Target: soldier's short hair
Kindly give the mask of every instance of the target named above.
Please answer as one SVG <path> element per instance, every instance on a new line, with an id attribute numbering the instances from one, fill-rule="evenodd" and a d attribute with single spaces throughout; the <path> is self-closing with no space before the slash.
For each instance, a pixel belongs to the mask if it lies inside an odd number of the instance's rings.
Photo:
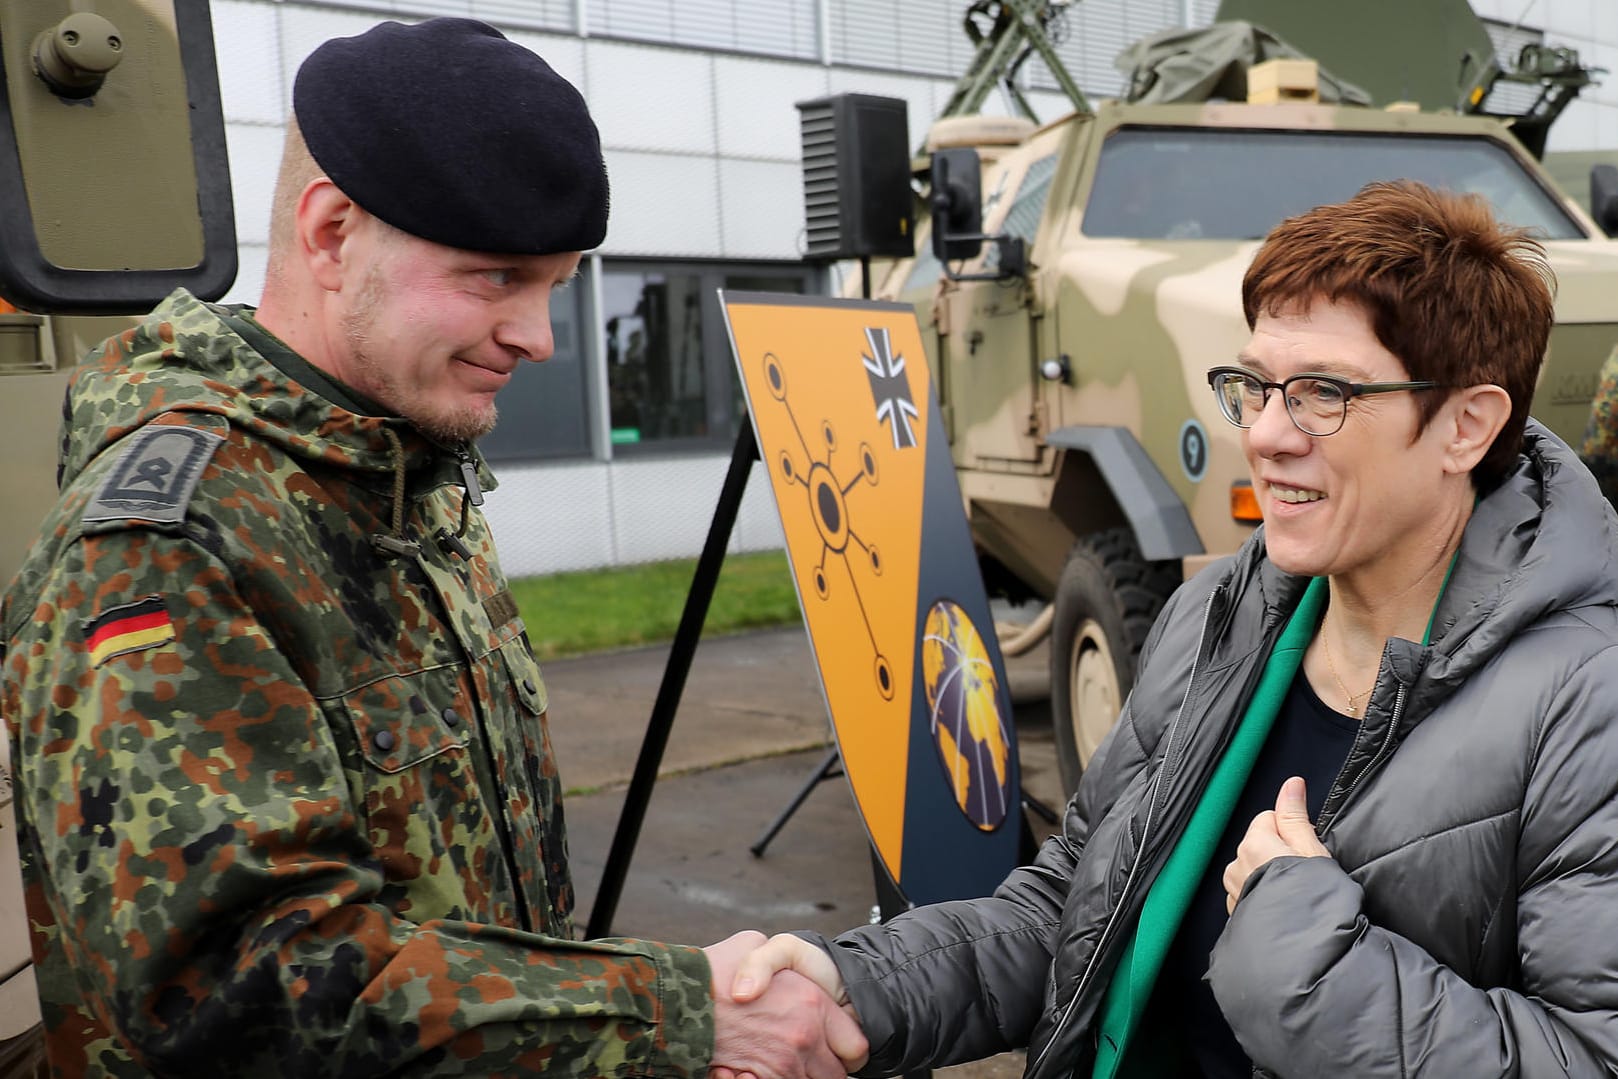
<path id="1" fill-rule="evenodd" d="M 356 36 L 329 40 L 314 51 L 298 70 L 293 93 L 294 116 L 308 150 L 324 174 L 367 213 L 407 233 L 451 247 L 484 252 L 537 255 L 590 250 L 604 240 L 608 213 L 608 183 L 598 132 L 580 93 L 537 55 L 483 22 L 464 18 L 437 18 L 411 25 L 385 21 Z"/>
<path id="2" fill-rule="evenodd" d="M 1526 230 L 1500 225 L 1482 196 L 1439 191 L 1413 180 L 1371 183 L 1346 203 L 1322 206 L 1284 221 L 1269 234 L 1245 275 L 1242 288 L 1244 312 L 1250 329 L 1258 316 L 1307 307 L 1316 302 L 1353 303 L 1365 311 L 1378 341 L 1402 362 L 1412 380 L 1432 380 L 1449 389 L 1416 392 L 1420 433 L 1454 389 L 1491 383 L 1505 389 L 1513 402 L 1509 419 L 1473 473 L 1474 485 L 1487 489 L 1511 468 L 1519 452 L 1530 404 L 1554 318 L 1555 281 L 1540 243 Z"/>

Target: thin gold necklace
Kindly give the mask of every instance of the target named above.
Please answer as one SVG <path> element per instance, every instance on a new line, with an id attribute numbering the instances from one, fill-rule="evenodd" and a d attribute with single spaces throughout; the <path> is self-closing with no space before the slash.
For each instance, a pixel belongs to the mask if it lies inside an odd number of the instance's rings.
<path id="1" fill-rule="evenodd" d="M 1329 670 L 1337 686 L 1347 702 L 1347 714 L 1352 717 L 1357 716 L 1358 712 L 1355 701 L 1359 698 L 1366 696 L 1374 690 L 1376 683 L 1374 677 L 1372 684 L 1365 690 L 1354 694 L 1350 694 L 1338 673 L 1332 658 L 1332 652 L 1326 623 L 1323 619 L 1321 626 L 1322 639 Z"/>

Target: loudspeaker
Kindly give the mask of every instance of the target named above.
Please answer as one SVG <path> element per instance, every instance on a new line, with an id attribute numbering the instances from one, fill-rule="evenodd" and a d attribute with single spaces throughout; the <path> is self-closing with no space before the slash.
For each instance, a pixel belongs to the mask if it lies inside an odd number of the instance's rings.
<path id="1" fill-rule="evenodd" d="M 914 254 L 912 221 L 914 198 L 911 187 L 907 106 L 903 99 L 848 93 L 799 103 L 807 232 L 806 258 L 830 260 L 871 256 L 906 257 Z"/>
<path id="2" fill-rule="evenodd" d="M 104 314 L 144 312 L 181 285 L 207 300 L 221 296 L 235 279 L 236 239 L 212 29 L 206 0 L 98 0 L 92 13 L 78 0 L 6 1 L 0 4 L 0 294 L 31 312 Z"/>

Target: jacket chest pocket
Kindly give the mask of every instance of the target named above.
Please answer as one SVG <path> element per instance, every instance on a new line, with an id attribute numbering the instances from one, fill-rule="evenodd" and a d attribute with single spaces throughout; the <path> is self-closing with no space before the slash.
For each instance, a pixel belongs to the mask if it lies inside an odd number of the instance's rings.
<path id="1" fill-rule="evenodd" d="M 511 889 L 497 829 L 482 791 L 473 757 L 474 705 L 462 670 L 446 667 L 383 679 L 349 693 L 337 702 L 342 714 L 339 736 L 348 734 L 357 763 L 349 778 L 354 801 L 363 813 L 366 836 L 385 877 L 383 900 L 410 918 L 491 918 L 510 905 Z"/>

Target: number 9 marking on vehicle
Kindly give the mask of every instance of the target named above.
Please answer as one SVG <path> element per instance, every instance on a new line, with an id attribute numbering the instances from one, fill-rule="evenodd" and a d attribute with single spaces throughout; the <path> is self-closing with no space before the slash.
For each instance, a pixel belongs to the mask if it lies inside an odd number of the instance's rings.
<path id="1" fill-rule="evenodd" d="M 1185 474 L 1191 482 L 1200 482 L 1206 473 L 1208 453 L 1208 438 L 1205 430 L 1199 421 L 1193 418 L 1185 421 L 1180 430 L 1178 442 L 1180 463 Z"/>

